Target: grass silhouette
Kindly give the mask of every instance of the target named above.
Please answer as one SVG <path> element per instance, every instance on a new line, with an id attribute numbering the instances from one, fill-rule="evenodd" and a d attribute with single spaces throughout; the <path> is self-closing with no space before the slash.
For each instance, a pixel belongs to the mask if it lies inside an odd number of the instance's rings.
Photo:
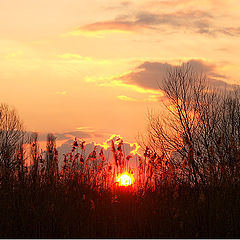
<path id="1" fill-rule="evenodd" d="M 1 167 L 0 210 L 1 221 L 0 226 L 1 238 L 235 238 L 239 237 L 240 221 L 240 187 L 239 182 L 235 182 L 218 185 L 211 184 L 196 186 L 186 181 L 177 181 L 175 169 L 164 162 L 164 159 L 147 149 L 143 158 L 139 158 L 139 169 L 140 175 L 137 179 L 145 179 L 145 182 L 141 181 L 133 186 L 123 187 L 117 185 L 115 174 L 124 170 L 125 160 L 121 154 L 121 144 L 112 144 L 115 165 L 109 168 L 109 164 L 105 164 L 106 159 L 101 151 L 97 157 L 96 148 L 85 158 L 83 158 L 84 144 L 76 139 L 73 143 L 73 148 L 71 152 L 65 154 L 64 165 L 57 171 L 58 166 L 53 164 L 58 162 L 58 154 L 52 136 L 48 138 L 47 153 L 45 158 L 39 153 L 34 155 L 34 164 L 29 167 L 18 168 L 14 172 L 6 174 Z M 153 173 L 160 167 L 167 171 L 160 174 Z M 18 153 L 18 159 L 24 159 L 24 151 Z M 35 140 L 32 144 L 32 149 L 36 149 L 37 143 Z M 154 162 L 156 169 L 150 170 Z M 143 165 L 146 165 L 144 173 Z"/>

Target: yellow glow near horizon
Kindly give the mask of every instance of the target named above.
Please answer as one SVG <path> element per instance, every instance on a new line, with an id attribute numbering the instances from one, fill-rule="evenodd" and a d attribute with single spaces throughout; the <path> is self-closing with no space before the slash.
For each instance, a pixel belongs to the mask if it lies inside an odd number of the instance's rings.
<path id="1" fill-rule="evenodd" d="M 126 187 L 132 185 L 134 183 L 134 179 L 133 175 L 130 174 L 126 172 L 122 174 L 121 174 L 118 176 L 117 181 L 119 184 L 119 186 L 124 186 Z"/>

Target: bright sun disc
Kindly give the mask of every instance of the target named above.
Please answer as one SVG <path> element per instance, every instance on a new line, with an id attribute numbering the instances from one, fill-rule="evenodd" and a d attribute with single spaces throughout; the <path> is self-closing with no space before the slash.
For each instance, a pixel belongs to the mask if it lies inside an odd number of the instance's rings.
<path id="1" fill-rule="evenodd" d="M 133 184 L 133 180 L 134 180 L 133 176 L 127 173 L 123 173 L 125 174 L 121 174 L 117 179 L 117 180 L 119 184 L 119 186 L 128 186 L 132 184 Z"/>

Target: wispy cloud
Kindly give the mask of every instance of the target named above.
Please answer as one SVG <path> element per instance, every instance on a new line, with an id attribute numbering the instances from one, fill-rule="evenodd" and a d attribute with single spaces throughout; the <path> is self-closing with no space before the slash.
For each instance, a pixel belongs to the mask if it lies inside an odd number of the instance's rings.
<path id="1" fill-rule="evenodd" d="M 199 6 L 199 0 L 159 0 L 153 0 L 145 3 L 145 6 L 148 7 L 155 7 L 153 8 L 160 7 L 165 7 L 169 8 L 184 7 L 184 8 L 189 7 L 194 7 Z M 214 7 L 214 8 L 218 7 L 222 7 L 228 3 L 224 0 L 202 0 L 201 3 L 202 6 Z"/>
<path id="2" fill-rule="evenodd" d="M 104 10 L 112 10 L 110 11 L 115 10 L 119 10 L 127 8 L 130 6 L 131 6 L 131 2 L 129 1 L 118 1 L 116 2 L 112 1 L 110 5 L 108 3 L 108 5 L 103 7 Z"/>
<path id="3" fill-rule="evenodd" d="M 59 95 L 65 96 L 67 93 L 66 91 L 57 91 L 56 94 Z"/>
<path id="4" fill-rule="evenodd" d="M 131 97 L 126 96 L 124 95 L 119 95 L 121 96 L 117 96 L 117 98 L 123 101 L 132 102 L 136 102 L 137 100 Z"/>
<path id="5" fill-rule="evenodd" d="M 137 85 L 134 81 L 131 83 L 123 80 L 126 75 L 122 75 L 118 77 L 114 77 L 105 82 L 100 83 L 99 85 L 105 87 L 120 87 L 130 89 L 136 92 L 141 93 L 155 94 L 159 94 L 160 93 L 159 91 L 161 90 L 157 89 L 146 88 L 140 85 Z"/>
<path id="6" fill-rule="evenodd" d="M 108 136 L 112 134 L 111 132 L 103 130 L 97 130 L 91 127 L 79 127 L 73 130 L 60 132 L 53 132 L 53 133 L 56 138 L 57 143 L 63 143 L 67 141 L 72 141 L 76 138 L 81 139 L 83 139 L 87 141 L 92 141 L 98 139 L 107 139 Z M 38 136 L 38 140 L 42 142 L 46 142 L 47 138 L 47 133 L 39 133 Z M 30 136 L 32 133 L 33 132 L 29 132 Z"/>
<path id="7" fill-rule="evenodd" d="M 57 55 L 58 58 L 65 59 L 79 59 L 85 61 L 92 61 L 92 58 L 90 57 L 85 57 L 78 54 L 70 53 L 63 53 L 65 54 L 61 54 Z"/>
<path id="8" fill-rule="evenodd" d="M 109 64 L 110 62 L 109 60 L 103 59 L 99 59 L 87 56 L 83 56 L 79 54 L 73 53 L 66 53 L 62 54 L 58 54 L 57 57 L 60 59 L 72 61 L 77 61 L 82 63 L 86 63 L 103 64 Z"/>
<path id="9" fill-rule="evenodd" d="M 137 103 L 142 102 L 159 102 L 160 100 L 163 96 L 164 95 L 159 92 L 158 94 L 151 94 L 148 96 L 144 98 L 143 97 L 139 98 L 138 99 L 123 95 L 117 96 L 117 98 L 123 101 L 130 102 L 139 102 Z"/>
<path id="10" fill-rule="evenodd" d="M 158 13 L 146 11 L 139 11 L 133 14 L 128 14 L 117 16 L 115 19 L 106 21 L 101 21 L 82 26 L 74 30 L 69 34 L 74 35 L 80 35 L 99 36 L 109 32 L 137 32 L 141 31 L 145 29 L 155 30 L 159 30 L 160 27 L 162 31 L 169 31 L 169 27 L 174 30 L 179 31 L 187 30 L 194 33 L 216 36 L 217 34 L 221 34 L 231 36 L 240 36 L 240 27 L 236 26 L 232 26 L 226 27 L 218 26 L 215 22 L 218 17 L 213 15 L 210 11 L 196 10 L 177 10 L 179 11 L 164 13 Z"/>
<path id="11" fill-rule="evenodd" d="M 91 133 L 84 131 L 76 130 L 78 131 L 72 131 L 60 133 L 56 133 L 55 135 L 57 140 L 63 140 L 74 139 L 75 137 L 80 138 L 84 138 L 86 139 L 91 138 Z"/>
<path id="12" fill-rule="evenodd" d="M 88 37 L 101 37 L 106 34 L 111 33 L 128 33 L 135 32 L 141 29 L 140 28 L 140 27 L 133 23 L 131 23 L 127 21 L 118 21 L 114 20 L 112 21 L 96 22 L 94 23 L 82 26 L 70 32 L 69 35 L 76 36 L 82 35 Z"/>

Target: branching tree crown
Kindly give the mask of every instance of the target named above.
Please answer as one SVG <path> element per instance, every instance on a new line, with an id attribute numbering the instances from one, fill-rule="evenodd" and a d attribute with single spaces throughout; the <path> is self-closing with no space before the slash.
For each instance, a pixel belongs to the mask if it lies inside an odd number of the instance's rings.
<path id="1" fill-rule="evenodd" d="M 1 104 L 0 105 L 0 163 L 4 165 L 6 168 L 10 168 L 10 169 L 14 167 L 14 160 L 16 151 L 23 142 L 24 132 L 23 128 L 23 124 L 17 112 L 14 108 L 9 106 L 9 105 L 3 103 Z"/>
<path id="2" fill-rule="evenodd" d="M 232 172 L 236 171 L 236 167 L 231 167 L 232 164 L 240 163 L 240 101 L 238 90 L 227 90 L 221 93 L 216 89 L 212 89 L 206 76 L 194 70 L 190 64 L 184 64 L 181 66 L 170 69 L 161 87 L 161 89 L 165 92 L 167 99 L 164 103 L 168 113 L 160 114 L 149 113 L 148 118 L 149 122 L 148 133 L 148 145 L 156 152 L 164 153 L 165 157 L 174 163 L 186 161 L 184 171 L 188 177 L 196 184 L 200 181 L 204 184 L 206 184 L 210 175 L 217 175 L 221 179 L 222 173 L 219 166 L 224 164 L 228 166 L 227 170 L 229 174 L 238 175 Z M 209 172 L 205 169 L 211 169 Z"/>

